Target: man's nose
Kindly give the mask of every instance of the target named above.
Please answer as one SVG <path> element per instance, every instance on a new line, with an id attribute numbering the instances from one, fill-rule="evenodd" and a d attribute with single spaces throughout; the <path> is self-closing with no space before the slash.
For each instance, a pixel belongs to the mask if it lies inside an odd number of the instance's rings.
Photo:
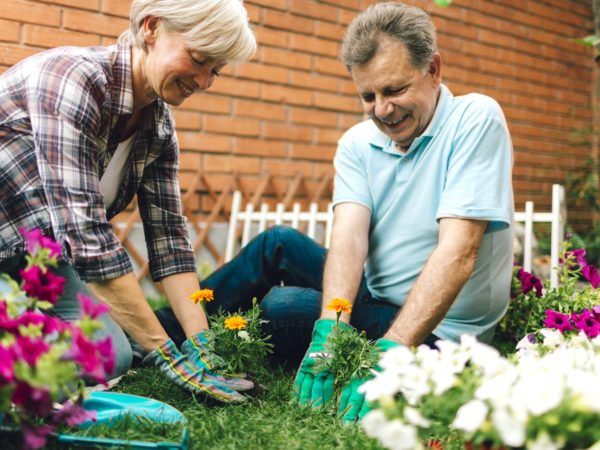
<path id="1" fill-rule="evenodd" d="M 394 105 L 389 100 L 384 97 L 377 96 L 375 100 L 374 114 L 378 118 L 383 118 L 389 116 L 394 110 Z"/>

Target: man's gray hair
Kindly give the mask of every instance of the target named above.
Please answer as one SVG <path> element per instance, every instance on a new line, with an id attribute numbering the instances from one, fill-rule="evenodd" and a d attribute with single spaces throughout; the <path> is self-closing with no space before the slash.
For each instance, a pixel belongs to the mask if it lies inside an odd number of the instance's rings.
<path id="1" fill-rule="evenodd" d="M 385 2 L 372 5 L 353 20 L 345 34 L 342 46 L 342 61 L 349 70 L 354 66 L 367 63 L 376 55 L 381 41 L 386 36 L 396 40 L 404 44 L 411 57 L 412 66 L 420 70 L 426 68 L 437 49 L 435 28 L 426 12 L 419 8 L 396 2 Z"/>
<path id="2" fill-rule="evenodd" d="M 146 45 L 143 36 L 143 22 L 148 15 L 160 18 L 165 30 L 170 33 L 179 34 L 189 48 L 202 53 L 212 59 L 224 58 L 232 62 L 243 62 L 249 60 L 256 51 L 256 39 L 249 25 L 247 12 L 243 5 L 243 0 L 133 0 L 130 13 L 130 28 L 119 37 L 119 43 L 127 43 L 145 49 Z"/>

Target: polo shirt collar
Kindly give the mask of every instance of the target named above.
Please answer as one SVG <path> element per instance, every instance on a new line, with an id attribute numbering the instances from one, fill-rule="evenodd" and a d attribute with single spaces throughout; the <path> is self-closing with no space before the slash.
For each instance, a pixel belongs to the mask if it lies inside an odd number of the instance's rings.
<path id="1" fill-rule="evenodd" d="M 438 102 L 431 120 L 424 132 L 413 141 L 406 155 L 410 153 L 415 148 L 426 138 L 432 138 L 446 120 L 450 114 L 453 95 L 445 85 L 441 83 Z M 369 144 L 386 152 L 401 155 L 396 148 L 392 139 L 375 127 L 372 135 L 369 140 Z"/>

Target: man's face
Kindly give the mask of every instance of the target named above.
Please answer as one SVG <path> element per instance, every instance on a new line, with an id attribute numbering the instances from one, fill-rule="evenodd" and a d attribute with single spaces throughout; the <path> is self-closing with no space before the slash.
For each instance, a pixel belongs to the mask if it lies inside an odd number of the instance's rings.
<path id="1" fill-rule="evenodd" d="M 407 150 L 413 140 L 425 130 L 431 119 L 437 103 L 440 83 L 441 60 L 438 53 L 434 54 L 430 65 L 423 70 L 419 70 L 411 65 L 410 57 L 404 45 L 386 36 L 381 43 L 377 54 L 368 63 L 351 67 L 351 74 L 360 96 L 364 111 L 375 123 L 379 129 L 398 144 L 402 149 Z"/>

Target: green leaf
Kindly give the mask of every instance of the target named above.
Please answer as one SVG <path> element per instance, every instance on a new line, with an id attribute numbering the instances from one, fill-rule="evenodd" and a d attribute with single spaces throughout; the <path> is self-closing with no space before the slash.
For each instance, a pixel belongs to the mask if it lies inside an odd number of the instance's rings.
<path id="1" fill-rule="evenodd" d="M 434 0 L 434 1 L 436 5 L 441 7 L 445 7 L 449 6 L 452 2 L 452 0 Z"/>

